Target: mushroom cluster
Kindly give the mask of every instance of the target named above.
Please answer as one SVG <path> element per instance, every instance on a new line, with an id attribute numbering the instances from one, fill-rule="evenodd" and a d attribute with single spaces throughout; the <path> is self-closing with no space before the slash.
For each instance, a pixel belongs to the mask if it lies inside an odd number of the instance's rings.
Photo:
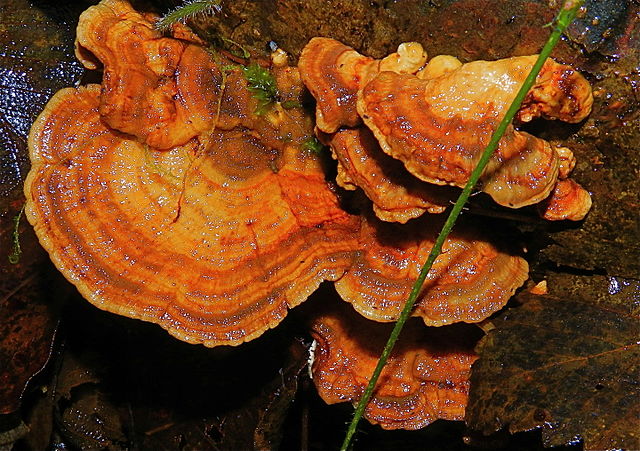
<path id="1" fill-rule="evenodd" d="M 429 60 L 420 43 L 401 43 L 396 53 L 376 61 L 331 38 L 313 38 L 303 50 L 298 64 L 302 79 L 316 101 L 316 134 L 329 146 L 338 165 L 336 182 L 347 190 L 361 189 L 372 204 L 374 214 L 382 221 L 402 223 L 381 225 L 370 218 L 363 224 L 360 241 L 361 252 L 354 265 L 335 284 L 338 293 L 362 315 L 376 321 L 396 320 L 431 246 L 430 242 L 442 221 L 424 213 L 441 213 L 456 196 L 456 187 L 464 187 L 481 154 L 537 58 L 536 55 L 493 61 L 479 61 L 463 64 L 453 56 L 441 55 Z M 418 338 L 413 324 L 383 373 L 364 416 L 385 428 L 419 428 L 437 418 L 463 419 L 466 399 L 465 382 L 474 358 L 471 346 L 463 350 L 446 347 L 453 343 L 443 327 L 422 342 Z M 421 317 L 427 326 L 440 326 L 457 322 L 478 322 L 501 308 L 505 286 L 520 286 L 528 269 L 524 261 L 479 245 L 479 231 L 459 225 L 432 269 L 413 314 Z M 589 193 L 568 177 L 576 162 L 571 151 L 563 147 L 554 148 L 547 142 L 517 129 L 511 124 L 481 178 L 481 189 L 500 205 L 515 208 L 536 204 L 542 217 L 549 220 L 582 220 L 592 205 Z M 325 402 L 358 401 L 368 381 L 359 375 L 372 373 L 383 344 L 375 344 L 375 326 L 331 312 L 313 322 L 313 333 L 317 343 L 312 375 Z M 590 85 L 576 70 L 548 59 L 517 115 L 517 125 L 539 117 L 575 123 L 583 120 L 590 112 L 593 101 Z M 450 368 L 444 377 L 422 361 L 437 360 L 436 368 Z M 442 343 L 446 357 L 435 357 L 434 343 Z M 374 295 L 378 290 L 385 293 L 383 298 Z M 424 365 L 430 369 L 425 377 Z"/>
<path id="2" fill-rule="evenodd" d="M 236 345 L 255 338 L 276 325 L 324 281 L 334 281 L 337 294 L 368 319 L 383 322 L 395 320 L 442 223 L 434 213 L 443 211 L 455 194 L 459 185 L 501 109 L 461 97 L 456 107 L 465 112 L 463 118 L 443 119 L 450 112 L 431 109 L 425 130 L 412 122 L 417 113 L 384 103 L 405 94 L 389 90 L 396 81 L 426 93 L 430 80 L 444 80 L 438 86 L 469 83 L 469 70 L 444 81 L 460 65 L 450 58 L 434 58 L 425 67 L 426 55 L 418 43 L 402 44 L 397 52 L 379 61 L 368 58 L 331 39 L 315 38 L 303 52 L 299 68 L 287 66 L 281 55 L 256 67 L 271 75 L 277 94 L 267 108 L 251 86 L 245 62 L 208 47 L 180 23 L 166 36 L 154 28 L 157 16 L 136 12 L 126 0 L 103 0 L 80 15 L 75 52 L 86 68 L 102 70 L 103 82 L 57 92 L 34 123 L 28 139 L 32 166 L 25 183 L 26 215 L 55 265 L 86 299 L 103 310 L 159 324 L 180 340 L 209 346 Z M 418 428 L 438 418 L 459 419 L 463 416 L 470 366 L 474 359 L 471 342 L 453 337 L 449 328 L 426 328 L 415 321 L 382 383 L 368 418 L 386 427 Z M 464 223 L 449 238 L 417 300 L 414 314 L 428 326 L 480 322 L 502 307 L 527 278 L 528 267 L 519 250 L 496 242 L 495 237 Z M 581 187 L 566 178 L 573 162 L 570 150 L 554 151 L 543 141 L 512 129 L 500 152 L 508 170 L 496 163 L 484 179 L 490 193 L 507 192 L 498 183 L 515 184 L 507 203 L 537 202 L 554 193 L 541 208 L 545 215 L 572 217 L 585 213 L 575 208 L 576 200 L 587 202 Z M 313 333 L 319 343 L 313 370 L 321 395 L 329 402 L 358 399 L 376 355 L 354 335 L 388 327 L 348 317 L 352 313 L 345 303 L 337 314 L 324 312 L 313 321 Z M 584 116 L 589 101 L 577 73 L 553 64 L 519 117 L 540 115 L 573 120 Z M 303 109 L 304 83 L 317 99 L 316 122 L 318 139 L 329 144 L 338 159 L 338 184 L 347 189 L 362 188 L 375 205 L 376 216 L 345 211 L 333 183 L 326 180 L 322 157 L 309 151 L 306 144 L 314 136 L 313 120 Z M 427 162 L 425 145 L 442 150 L 436 165 Z M 506 74 L 526 72 L 528 60 L 500 69 Z M 424 160 L 423 177 L 407 172 Z M 463 124 L 476 117 L 471 135 L 465 134 Z M 413 149 L 407 143 L 423 136 L 423 147 Z M 396 405 L 406 414 L 391 413 Z"/>
<path id="3" fill-rule="evenodd" d="M 397 52 L 381 60 L 374 60 L 361 55 L 351 48 L 330 38 L 313 38 L 303 50 L 299 64 L 302 79 L 317 100 L 316 123 L 339 163 L 338 183 L 349 189 L 360 187 L 373 202 L 376 215 L 382 220 L 404 222 L 425 212 L 439 212 L 446 204 L 447 192 L 437 191 L 438 185 L 463 187 L 498 125 L 534 63 L 537 55 L 516 57 L 495 61 L 478 61 L 462 64 L 454 57 L 443 55 L 427 60 L 426 54 L 418 43 L 402 43 Z M 568 148 L 555 149 L 548 143 L 510 125 L 480 179 L 481 189 L 500 205 L 517 208 L 545 201 L 546 205 L 540 209 L 544 218 L 552 220 L 584 218 L 591 205 L 590 195 L 574 181 L 564 182 L 570 173 L 573 156 Z M 590 84 L 572 68 L 548 58 L 517 115 L 517 123 L 526 123 L 537 117 L 575 123 L 583 120 L 590 112 L 593 101 Z M 403 166 L 388 163 L 393 158 Z"/>

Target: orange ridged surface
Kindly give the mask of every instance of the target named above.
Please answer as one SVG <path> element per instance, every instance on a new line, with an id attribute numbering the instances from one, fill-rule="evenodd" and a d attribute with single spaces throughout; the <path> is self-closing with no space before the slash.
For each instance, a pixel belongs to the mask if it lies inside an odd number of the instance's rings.
<path id="1" fill-rule="evenodd" d="M 377 217 L 385 221 L 404 223 L 427 212 L 432 213 L 442 213 L 456 196 L 456 189 L 423 183 L 408 172 L 401 162 L 382 152 L 373 134 L 364 127 L 355 129 L 343 129 L 330 136 L 325 134 L 321 139 L 329 144 L 335 157 L 338 161 L 338 175 L 336 179 L 339 185 L 346 189 L 353 189 L 360 187 L 373 204 L 373 209 Z"/>
<path id="2" fill-rule="evenodd" d="M 358 98 L 358 111 L 365 123 L 374 133 L 386 153 L 402 161 L 410 172 L 419 178 L 431 183 L 464 186 L 472 170 L 535 60 L 536 56 L 526 56 L 490 62 L 480 61 L 464 64 L 459 68 L 434 79 L 422 80 L 414 76 L 382 72 L 365 86 Z M 553 189 L 558 177 L 558 157 L 547 142 L 515 129 L 510 125 L 492 159 L 481 177 L 482 188 L 499 204 L 515 208 L 536 203 L 547 197 Z M 532 91 L 526 107 L 520 114 L 521 119 L 529 120 L 538 114 L 550 116 L 557 112 L 562 120 L 579 121 L 589 113 L 591 93 L 588 83 L 572 69 L 549 60 L 538 87 Z M 571 73 L 564 84 L 558 82 L 552 75 Z M 571 97 L 576 90 L 584 94 L 577 98 Z M 578 85 L 571 90 L 567 85 L 568 81 Z M 552 105 L 545 109 L 540 106 L 546 102 Z M 569 109 L 573 114 L 565 114 Z"/>
<path id="3" fill-rule="evenodd" d="M 325 179 L 322 160 L 306 149 L 314 125 L 303 108 L 297 107 L 304 97 L 301 73 L 295 68 L 274 64 L 271 71 L 278 88 L 278 97 L 262 115 L 255 114 L 258 101 L 249 88 L 243 69 L 205 51 L 180 27 L 174 29 L 183 39 L 158 36 L 152 25 L 153 16 L 136 13 L 124 0 L 105 0 L 82 14 L 77 53 L 87 67 L 104 65 L 104 84 L 62 90 L 55 95 L 34 124 L 28 137 L 32 167 L 25 184 L 27 217 L 59 270 L 96 306 L 122 315 L 158 323 L 182 340 L 211 346 L 243 343 L 279 323 L 290 308 L 304 301 L 323 280 L 334 280 L 340 294 L 366 316 L 383 322 L 395 319 L 431 247 L 439 220 L 421 220 L 399 227 L 347 214 Z M 526 277 L 527 265 L 524 259 L 497 248 L 477 233 L 462 232 L 452 237 L 435 266 L 436 274 L 428 281 L 415 312 L 429 325 L 480 321 L 499 309 Z M 374 137 L 364 127 L 327 136 L 340 160 L 341 182 L 347 187 L 361 186 L 374 201 L 376 213 L 401 223 L 425 211 L 439 211 L 448 203 L 450 187 L 433 187 L 411 177 L 398 161 L 381 152 Z M 345 65 L 353 68 L 367 80 L 380 64 L 393 70 L 413 72 L 427 59 L 419 43 L 401 44 L 397 53 L 377 62 L 328 39 Z M 116 39 L 122 39 L 122 55 L 116 54 Z M 285 110 L 285 100 L 294 104 Z"/>
<path id="4" fill-rule="evenodd" d="M 196 140 L 164 152 L 152 149 L 104 126 L 98 111 L 100 86 L 92 85 L 85 88 L 68 88 L 57 93 L 34 124 L 29 139 L 32 167 L 26 182 L 27 216 L 57 267 L 93 305 L 119 314 L 158 323 L 180 339 L 209 346 L 244 343 L 274 326 L 285 316 L 288 308 L 303 302 L 322 280 L 336 280 L 351 263 L 359 221 L 341 210 L 333 193 L 328 189 L 318 160 L 301 152 L 297 146 L 284 145 L 278 150 L 264 145 L 257 134 L 244 128 L 213 132 L 206 150 L 199 149 Z"/>
<path id="5" fill-rule="evenodd" d="M 316 100 L 316 122 L 319 129 L 326 133 L 332 133 L 342 126 L 355 126 L 362 122 L 356 111 L 356 95 L 361 83 L 377 72 L 379 61 L 363 56 L 350 47 L 330 38 L 315 37 L 311 39 L 302 51 L 298 66 L 303 81 Z"/>
<path id="6" fill-rule="evenodd" d="M 356 105 L 358 91 L 380 71 L 391 71 L 399 73 L 416 73 L 424 64 L 428 56 L 422 46 L 418 42 L 402 43 L 395 52 L 380 60 L 376 60 L 362 55 L 350 47 L 334 39 L 322 37 L 315 37 L 310 40 L 301 52 L 298 67 L 303 81 L 316 100 L 316 121 L 318 129 L 326 133 L 332 133 L 343 127 L 355 127 L 361 123 L 361 119 L 358 115 Z"/>
<path id="7" fill-rule="evenodd" d="M 524 259 L 491 243 L 484 234 L 459 224 L 444 244 L 442 253 L 436 260 L 427 278 L 415 305 L 413 315 L 421 317 L 427 326 L 438 326 L 459 322 L 479 322 L 504 306 L 515 291 L 528 277 L 528 264 Z M 340 280 L 335 283 L 337 291 L 343 299 L 351 303 L 358 312 L 370 319 L 378 321 L 393 321 L 397 319 L 423 264 L 426 260 L 442 222 L 430 217 L 413 221 L 402 227 L 392 224 L 383 224 L 373 219 L 364 222 L 361 231 L 359 244 L 361 251 L 354 264 Z"/>
<path id="8" fill-rule="evenodd" d="M 541 215 L 544 219 L 556 221 L 559 220 L 569 220 L 578 221 L 584 219 L 591 207 L 592 203 L 591 198 L 589 193 L 577 183 L 569 179 L 567 180 L 559 180 L 551 196 L 538 206 Z"/>
<path id="9" fill-rule="evenodd" d="M 409 320 L 381 375 L 372 398 L 366 407 L 365 416 L 369 421 L 386 429 L 419 429 L 438 419 L 463 420 L 468 396 L 471 365 L 477 358 L 473 351 L 474 332 L 463 326 L 448 328 L 428 329 L 415 320 Z M 356 404 L 361 397 L 391 329 L 391 325 L 380 324 L 367 321 L 344 305 L 333 309 L 328 309 L 313 321 L 312 334 L 317 343 L 312 367 L 313 380 L 321 397 L 326 403 L 351 402 Z"/>
<path id="10" fill-rule="evenodd" d="M 123 0 L 105 0 L 83 12 L 78 23 L 76 42 L 76 54 L 87 67 L 93 69 L 100 63 L 105 66 L 100 101 L 100 112 L 104 121 L 112 128 L 134 136 L 154 148 L 166 149 L 185 144 L 188 140 L 212 127 L 219 102 L 222 75 L 208 52 L 202 47 L 186 41 L 163 36 L 146 17 L 135 11 L 129 3 Z"/>

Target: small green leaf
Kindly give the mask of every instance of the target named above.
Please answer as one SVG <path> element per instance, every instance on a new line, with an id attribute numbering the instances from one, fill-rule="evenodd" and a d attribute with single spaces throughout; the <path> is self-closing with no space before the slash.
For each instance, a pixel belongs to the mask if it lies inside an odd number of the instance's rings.
<path id="1" fill-rule="evenodd" d="M 300 102 L 293 100 L 289 100 L 281 103 L 282 108 L 286 110 L 296 108 L 302 108 L 302 104 Z"/>
<path id="2" fill-rule="evenodd" d="M 275 79 L 270 71 L 255 63 L 243 68 L 243 72 L 248 84 L 248 88 L 258 103 L 254 112 L 257 115 L 261 116 L 267 113 L 278 99 L 278 91 Z"/>
<path id="3" fill-rule="evenodd" d="M 302 149 L 307 152 L 317 155 L 321 155 L 325 147 L 314 135 L 304 141 L 302 145 Z"/>
<path id="4" fill-rule="evenodd" d="M 221 66 L 221 71 L 224 73 L 229 73 L 239 68 L 240 66 L 232 64 L 228 64 Z"/>
<path id="5" fill-rule="evenodd" d="M 247 59 L 251 57 L 250 53 L 245 47 L 233 40 L 220 35 L 220 40 L 226 44 L 229 44 L 237 49 L 236 51 L 230 50 L 234 55 L 242 58 Z"/>

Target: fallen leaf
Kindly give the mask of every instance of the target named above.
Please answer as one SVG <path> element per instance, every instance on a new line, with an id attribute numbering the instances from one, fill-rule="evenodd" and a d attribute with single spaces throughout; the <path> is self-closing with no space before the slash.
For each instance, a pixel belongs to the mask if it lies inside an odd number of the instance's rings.
<path id="1" fill-rule="evenodd" d="M 525 293 L 517 297 L 524 305 L 506 311 L 493 321 L 495 328 L 478 344 L 479 359 L 472 368 L 470 399 L 466 414 L 467 425 L 488 435 L 507 426 L 512 433 L 541 427 L 544 446 L 554 446 L 584 441 L 584 449 L 640 449 L 640 374 L 639 317 L 618 301 L 607 303 L 594 303 Z"/>
<path id="2" fill-rule="evenodd" d="M 0 414 L 9 414 L 19 409 L 23 392 L 27 384 L 45 365 L 49 357 L 58 320 L 45 303 L 43 280 L 38 279 L 33 273 L 27 273 L 27 278 L 5 279 L 0 283 Z"/>
<path id="3" fill-rule="evenodd" d="M 2 204 L 0 211 L 0 415 L 19 410 L 22 395 L 28 382 L 44 367 L 49 357 L 58 320 L 55 310 L 51 308 L 51 284 L 46 275 L 49 270 L 48 258 L 39 245 L 24 216 L 17 226 L 23 254 L 16 265 L 11 265 L 8 258 L 12 253 L 15 218 L 23 206 L 22 183 L 29 167 L 27 136 L 31 123 L 54 91 L 71 83 L 80 77 L 82 69 L 73 56 L 73 40 L 71 31 L 63 20 L 71 14 L 69 7 L 50 7 L 47 11 L 35 9 L 28 0 L 0 0 L 0 197 Z"/>
<path id="4" fill-rule="evenodd" d="M 78 6 L 43 5 L 39 8 L 35 8 L 26 0 L 0 0 L 0 183 L 0 197 L 7 198 L 16 188 L 21 191 L 23 180 L 29 166 L 28 153 L 26 149 L 26 139 L 31 124 L 54 92 L 61 88 L 72 84 L 79 79 L 84 71 L 73 55 L 73 31 L 69 23 L 75 21 L 79 12 Z"/>

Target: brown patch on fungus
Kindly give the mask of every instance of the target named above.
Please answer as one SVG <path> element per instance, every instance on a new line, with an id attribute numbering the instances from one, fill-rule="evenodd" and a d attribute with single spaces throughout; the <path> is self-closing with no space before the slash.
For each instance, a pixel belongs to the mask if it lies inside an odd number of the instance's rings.
<path id="1" fill-rule="evenodd" d="M 358 96 L 358 113 L 373 132 L 386 153 L 402 161 L 410 172 L 419 178 L 430 183 L 464 186 L 491 136 L 532 66 L 536 56 L 526 56 L 489 62 L 477 61 L 465 64 L 436 78 L 422 80 L 412 75 L 381 72 L 366 85 Z M 499 204 L 515 208 L 537 203 L 547 197 L 554 188 L 558 175 L 559 165 L 558 156 L 546 141 L 517 130 L 510 124 L 492 159 L 481 177 L 482 188 Z M 537 115 L 574 122 L 581 120 L 589 113 L 592 99 L 589 84 L 574 70 L 548 60 L 520 116 L 520 120 L 528 120 Z"/>
<path id="2" fill-rule="evenodd" d="M 413 315 L 421 317 L 427 326 L 438 326 L 459 322 L 479 322 L 503 307 L 516 290 L 528 278 L 528 265 L 524 259 L 500 249 L 490 242 L 480 233 L 459 224 L 444 244 L 442 254 L 436 259 L 417 300 Z M 427 258 L 442 222 L 431 218 L 421 218 L 403 226 L 379 222 L 372 219 L 363 222 L 360 235 L 360 253 L 356 258 L 354 265 L 335 284 L 338 293 L 365 317 L 378 321 L 393 321 L 397 319 L 424 262 Z"/>
<path id="3" fill-rule="evenodd" d="M 409 173 L 400 161 L 394 159 L 383 152 L 372 133 L 364 127 L 354 129 L 343 129 L 332 135 L 319 134 L 321 140 L 330 146 L 334 156 L 338 161 L 338 173 L 335 181 L 342 187 L 349 190 L 360 188 L 373 203 L 373 209 L 377 217 L 385 221 L 404 223 L 427 212 L 432 213 L 442 213 L 455 197 L 455 189 L 428 184 L 424 183 Z"/>
<path id="4" fill-rule="evenodd" d="M 159 324 L 180 339 L 209 346 L 241 343 L 256 337 L 282 320 L 288 309 L 304 301 L 323 280 L 336 280 L 350 264 L 357 242 L 358 220 L 343 211 L 326 183 L 318 158 L 302 153 L 298 146 L 278 140 L 276 131 L 266 135 L 268 120 L 254 117 L 257 126 L 211 131 L 206 150 L 195 141 L 160 152 L 107 127 L 100 115 L 100 86 L 93 85 L 77 89 L 69 88 L 57 92 L 34 124 L 29 139 L 32 167 L 25 184 L 27 217 L 56 266 L 90 302 L 102 309 Z M 226 92 L 235 103 L 242 102 L 243 95 Z M 229 115 L 235 109 L 222 105 Z"/>
<path id="5" fill-rule="evenodd" d="M 373 396 L 365 410 L 365 416 L 369 421 L 386 429 L 419 429 L 438 419 L 463 420 L 469 391 L 469 377 L 471 365 L 477 358 L 473 351 L 473 345 L 478 333 L 469 326 L 460 325 L 450 328 L 428 329 L 415 320 L 409 320 L 387 364 L 384 368 Z M 326 403 L 350 402 L 357 404 L 373 371 L 392 326 L 375 323 L 362 318 L 343 305 L 326 311 L 312 322 L 312 334 L 317 343 L 312 366 L 313 379 L 320 395 Z"/>
<path id="6" fill-rule="evenodd" d="M 590 114 L 594 100 L 591 87 L 584 77 L 570 66 L 559 64 L 551 59 L 547 59 L 538 76 L 534 85 L 527 94 L 517 115 L 517 119 L 523 122 L 527 122 L 538 117 L 572 123 L 577 123 L 583 120 Z"/>

